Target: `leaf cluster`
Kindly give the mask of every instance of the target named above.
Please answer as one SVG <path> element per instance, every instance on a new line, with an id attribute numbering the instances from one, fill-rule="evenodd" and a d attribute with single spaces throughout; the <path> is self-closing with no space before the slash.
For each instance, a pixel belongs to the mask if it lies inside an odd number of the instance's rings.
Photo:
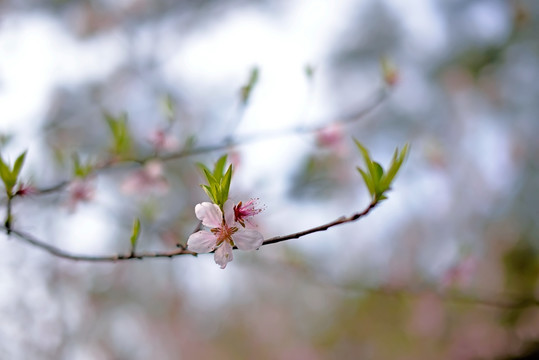
<path id="1" fill-rule="evenodd" d="M 213 171 L 201 163 L 197 163 L 197 165 L 203 173 L 207 181 L 207 184 L 201 186 L 212 202 L 218 205 L 221 209 L 228 198 L 232 174 L 232 165 L 229 165 L 225 172 L 225 167 L 227 159 L 227 155 L 224 155 L 218 159 L 214 166 Z"/>
<path id="2" fill-rule="evenodd" d="M 378 162 L 372 160 L 368 151 L 358 140 L 354 139 L 357 146 L 363 157 L 366 166 L 365 170 L 358 166 L 357 169 L 361 175 L 370 194 L 373 202 L 378 202 L 387 199 L 386 192 L 391 189 L 391 185 L 395 177 L 409 152 L 409 146 L 407 143 L 400 152 L 397 147 L 395 151 L 387 172 L 383 168 Z"/>
<path id="3" fill-rule="evenodd" d="M 93 166 L 89 163 L 85 163 L 85 164 L 81 163 L 80 159 L 77 153 L 72 154 L 73 162 L 73 172 L 75 177 L 84 178 L 88 176 L 93 170 Z"/>
<path id="4" fill-rule="evenodd" d="M 12 198 L 14 194 L 13 190 L 18 180 L 20 172 L 24 163 L 27 151 L 18 156 L 12 168 L 8 163 L 4 161 L 0 155 L 0 176 L 5 186 L 6 193 L 8 198 Z"/>
<path id="5" fill-rule="evenodd" d="M 108 113 L 104 113 L 105 119 L 108 124 L 111 131 L 113 137 L 112 152 L 117 155 L 121 156 L 129 153 L 131 149 L 132 143 L 131 135 L 128 128 L 127 123 L 128 118 L 126 113 L 123 113 L 116 117 Z"/>

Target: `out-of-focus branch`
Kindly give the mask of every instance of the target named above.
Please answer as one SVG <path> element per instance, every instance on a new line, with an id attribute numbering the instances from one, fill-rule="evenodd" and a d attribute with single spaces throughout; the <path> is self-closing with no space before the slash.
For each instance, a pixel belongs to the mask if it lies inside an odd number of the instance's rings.
<path id="1" fill-rule="evenodd" d="M 356 282 L 350 283 L 335 281 L 324 272 L 311 266 L 263 257 L 254 262 L 248 262 L 249 266 L 257 264 L 249 269 L 256 270 L 261 274 L 274 278 L 285 274 L 289 277 L 292 273 L 303 283 L 309 283 L 355 296 L 365 296 L 370 295 L 392 297 L 403 300 L 411 298 L 418 298 L 425 295 L 431 295 L 446 303 L 467 306 L 480 306 L 508 310 L 513 310 L 539 306 L 539 299 L 533 297 L 515 293 L 490 291 L 484 289 L 475 291 L 471 294 L 450 289 L 444 290 L 439 288 L 439 284 L 435 283 L 391 285 L 370 285 Z"/>
<path id="2" fill-rule="evenodd" d="M 272 139 L 294 135 L 302 135 L 315 133 L 328 127 L 335 124 L 351 124 L 365 117 L 373 111 L 386 100 L 390 92 L 388 87 L 384 86 L 375 93 L 372 100 L 365 106 L 359 110 L 340 117 L 333 121 L 319 125 L 295 127 L 271 132 L 263 132 L 255 133 L 238 138 L 227 138 L 220 143 L 188 148 L 179 151 L 166 154 L 154 154 L 149 156 L 137 158 L 126 158 L 119 160 L 108 160 L 94 167 L 93 173 L 97 173 L 129 163 L 136 165 L 143 165 L 152 160 L 169 161 L 199 155 L 227 149 L 231 147 L 248 145 Z M 62 190 L 70 183 L 67 179 L 54 185 L 44 188 L 36 189 L 36 195 L 53 193 Z"/>
<path id="3" fill-rule="evenodd" d="M 99 262 L 114 262 L 128 260 L 151 258 L 170 258 L 182 255 L 192 255 L 197 257 L 198 253 L 189 250 L 183 246 L 173 250 L 159 252 L 127 252 L 124 254 L 102 255 L 104 256 L 94 255 L 86 255 L 74 254 L 57 247 L 51 245 L 39 239 L 28 233 L 11 228 L 10 229 L 4 226 L 0 226 L 0 230 L 8 231 L 10 234 L 31 245 L 39 248 L 55 256 L 66 259 L 78 261 Z M 332 227 L 355 221 L 366 215 L 375 207 L 377 203 L 371 203 L 365 210 L 347 217 L 341 217 L 329 223 L 298 232 L 287 235 L 274 237 L 264 241 L 262 245 L 263 246 L 298 238 L 317 232 L 324 231 Z"/>
<path id="4" fill-rule="evenodd" d="M 362 287 L 331 284 L 336 287 L 346 291 L 365 292 L 387 296 L 405 297 L 418 296 L 428 293 L 432 293 L 443 301 L 461 304 L 477 305 L 505 309 L 520 309 L 530 307 L 539 306 L 539 299 L 515 295 L 495 294 L 470 295 L 451 292 L 440 292 L 427 288 L 389 287 L 385 286 L 379 287 Z M 124 254 L 104 255 L 86 255 L 74 254 L 46 243 L 30 234 L 0 225 L 0 230 L 9 231 L 10 234 L 31 245 L 39 248 L 57 257 L 75 261 L 98 262 L 115 262 L 129 260 L 152 258 L 171 258 L 182 255 L 188 255 L 197 256 L 197 253 L 189 250 L 183 246 L 173 250 L 157 252 L 129 252 Z M 262 246 L 268 245 L 299 238 L 313 233 L 327 230 L 332 227 L 355 221 L 367 215 L 378 203 L 372 202 L 365 210 L 347 217 L 341 217 L 329 223 L 287 235 L 270 238 L 264 241 Z"/>

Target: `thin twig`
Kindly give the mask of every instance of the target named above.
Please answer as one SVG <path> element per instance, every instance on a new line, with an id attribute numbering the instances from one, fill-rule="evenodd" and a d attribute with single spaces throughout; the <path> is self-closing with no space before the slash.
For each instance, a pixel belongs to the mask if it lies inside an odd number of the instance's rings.
<path id="1" fill-rule="evenodd" d="M 129 252 L 124 254 L 102 255 L 86 255 L 74 254 L 40 240 L 28 233 L 11 228 L 11 234 L 23 241 L 41 249 L 55 256 L 71 260 L 79 261 L 100 262 L 115 262 L 125 260 L 129 260 L 149 258 L 170 258 L 182 255 L 191 255 L 196 256 L 199 254 L 189 250 L 184 247 L 168 251 L 156 252 Z M 365 210 L 348 217 L 341 217 L 329 223 L 298 232 L 283 236 L 279 236 L 268 239 L 263 242 L 262 246 L 268 245 L 292 239 L 296 239 L 316 232 L 323 231 L 335 226 L 354 221 L 366 215 L 375 207 L 377 203 L 371 203 Z M 2 230 L 9 230 L 4 226 L 0 226 Z"/>
<path id="2" fill-rule="evenodd" d="M 262 245 L 267 245 L 276 243 L 292 239 L 296 239 L 316 232 L 324 231 L 332 227 L 346 223 L 355 221 L 360 218 L 368 214 L 378 203 L 373 201 L 366 209 L 361 212 L 352 215 L 348 217 L 341 217 L 329 223 L 295 233 L 283 236 L 279 236 L 268 239 L 264 241 Z"/>
<path id="3" fill-rule="evenodd" d="M 306 126 L 283 129 L 271 132 L 266 131 L 255 133 L 234 139 L 227 138 L 220 143 L 211 145 L 204 145 L 192 148 L 186 148 L 177 152 L 157 155 L 155 154 L 140 158 L 127 158 L 115 161 L 108 161 L 95 167 L 94 173 L 96 173 L 128 163 L 132 163 L 136 165 L 143 165 L 149 161 L 156 159 L 163 161 L 169 161 L 214 152 L 237 146 L 241 146 L 273 139 L 293 135 L 302 135 L 315 133 L 333 124 L 350 124 L 364 117 L 376 109 L 389 96 L 389 88 L 383 87 L 376 92 L 373 100 L 365 107 L 358 111 L 342 116 L 337 120 L 320 125 Z M 52 193 L 61 190 L 69 184 L 68 179 L 56 184 L 45 188 L 37 189 L 37 195 Z"/>

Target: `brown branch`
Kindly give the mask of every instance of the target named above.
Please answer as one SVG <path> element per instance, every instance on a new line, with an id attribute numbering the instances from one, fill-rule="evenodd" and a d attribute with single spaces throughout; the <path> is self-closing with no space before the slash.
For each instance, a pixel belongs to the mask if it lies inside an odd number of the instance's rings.
<path id="1" fill-rule="evenodd" d="M 48 244 L 43 241 L 38 239 L 32 235 L 15 229 L 11 229 L 11 234 L 14 235 L 21 240 L 41 249 L 55 256 L 66 259 L 78 261 L 99 262 L 113 262 L 125 260 L 129 260 L 149 258 L 171 258 L 180 255 L 191 255 L 195 256 L 199 254 L 183 248 L 175 249 L 170 251 L 156 252 L 140 252 L 134 253 L 130 252 L 123 254 L 105 255 L 101 256 L 97 255 L 86 255 L 74 254 L 52 245 Z M 5 226 L 0 226 L 0 229 L 7 230 Z"/>
<path id="2" fill-rule="evenodd" d="M 358 289 L 356 286 L 331 284 L 343 290 L 365 292 L 388 296 L 419 296 L 427 293 L 431 293 L 444 301 L 463 304 L 477 305 L 511 310 L 539 306 L 539 300 L 532 297 L 523 297 L 518 295 L 510 296 L 503 296 L 494 294 L 478 296 L 447 292 L 432 291 L 432 289 L 422 288 L 364 287 Z M 197 256 L 198 254 L 187 249 L 183 246 L 175 250 L 159 252 L 144 252 L 120 254 L 103 256 L 81 255 L 71 253 L 46 243 L 25 232 L 11 229 L 10 234 L 55 256 L 69 260 L 95 262 L 116 262 L 120 261 L 150 258 L 171 258 L 182 255 L 188 255 Z M 335 226 L 354 221 L 368 214 L 378 203 L 371 203 L 365 210 L 348 217 L 342 217 L 326 224 L 299 232 L 283 236 L 279 236 L 268 239 L 263 242 L 262 246 L 299 238 L 315 232 L 324 231 Z M 0 226 L 2 230 L 9 230 L 4 226 Z"/>
<path id="3" fill-rule="evenodd" d="M 295 233 L 283 236 L 279 236 L 268 239 L 263 242 L 262 246 L 280 242 L 292 239 L 296 239 L 316 232 L 324 231 L 332 227 L 346 223 L 355 221 L 364 216 L 368 214 L 379 202 L 372 202 L 366 209 L 361 212 L 352 215 L 348 217 L 341 217 L 329 223 Z"/>
<path id="4" fill-rule="evenodd" d="M 520 295 L 509 295 L 501 293 L 493 293 L 481 292 L 480 296 L 476 295 L 470 295 L 453 291 L 440 291 L 427 287 L 419 287 L 415 288 L 405 287 L 389 287 L 365 287 L 362 289 L 351 289 L 359 291 L 364 291 L 379 295 L 390 296 L 396 296 L 400 297 L 404 296 L 417 297 L 427 294 L 431 294 L 437 297 L 441 300 L 464 305 L 479 305 L 487 307 L 510 309 L 520 309 L 535 306 L 539 306 L 539 300 L 532 297 L 523 297 Z M 351 288 L 346 287 L 349 291 Z"/>
<path id="5" fill-rule="evenodd" d="M 119 261 L 149 258 L 170 258 L 182 255 L 191 255 L 196 256 L 199 254 L 189 250 L 182 246 L 174 250 L 159 252 L 129 252 L 124 254 L 102 255 L 104 256 L 94 255 L 84 255 L 74 254 L 49 244 L 25 232 L 3 226 L 0 226 L 0 229 L 8 231 L 19 239 L 43 250 L 55 256 L 66 259 L 78 261 L 99 262 L 115 262 Z M 375 207 L 377 203 L 371 203 L 365 210 L 348 217 L 341 217 L 329 223 L 312 228 L 299 232 L 283 236 L 279 236 L 268 239 L 263 242 L 262 246 L 268 245 L 288 240 L 295 239 L 317 232 L 326 230 L 335 226 L 354 221 L 366 215 Z"/>
<path id="6" fill-rule="evenodd" d="M 359 110 L 338 118 L 338 120 L 319 125 L 299 127 L 284 129 L 272 132 L 263 132 L 255 133 L 235 139 L 229 138 L 218 144 L 208 145 L 191 148 L 186 148 L 180 151 L 159 155 L 155 154 L 140 158 L 127 158 L 119 160 L 108 160 L 94 168 L 94 173 L 96 173 L 117 167 L 124 164 L 129 163 L 139 165 L 143 165 L 149 161 L 156 159 L 163 161 L 169 161 L 223 150 L 235 146 L 241 146 L 281 137 L 293 135 L 299 135 L 315 133 L 333 124 L 350 124 L 366 116 L 377 108 L 389 95 L 389 88 L 383 87 L 376 92 L 373 100 L 366 106 Z M 62 190 L 71 182 L 65 179 L 64 181 L 49 187 L 38 189 L 36 195 L 43 194 L 47 194 Z"/>

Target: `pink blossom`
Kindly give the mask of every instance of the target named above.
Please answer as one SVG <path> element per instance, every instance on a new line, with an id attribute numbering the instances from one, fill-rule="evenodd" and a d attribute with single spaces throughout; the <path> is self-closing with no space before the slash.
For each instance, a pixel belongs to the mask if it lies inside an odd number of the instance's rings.
<path id="1" fill-rule="evenodd" d="M 163 167 L 161 163 L 157 161 L 150 161 L 143 168 L 136 171 L 123 181 L 121 188 L 123 192 L 128 194 L 154 192 L 162 194 L 168 192 L 168 183 L 163 174 Z"/>
<path id="2" fill-rule="evenodd" d="M 319 146 L 331 149 L 341 155 L 346 153 L 346 149 L 344 141 L 345 135 L 341 124 L 335 123 L 337 124 L 332 124 L 318 130 L 316 134 L 316 140 Z"/>
<path id="3" fill-rule="evenodd" d="M 465 287 L 469 285 L 472 281 L 477 267 L 477 262 L 475 258 L 468 256 L 457 263 L 448 269 L 443 276 L 441 284 L 442 288 L 447 288 L 455 286 L 458 287 Z"/>
<path id="4" fill-rule="evenodd" d="M 148 136 L 148 140 L 152 145 L 157 152 L 164 151 L 176 151 L 179 147 L 179 143 L 177 139 L 173 136 L 160 129 L 156 129 Z"/>
<path id="5" fill-rule="evenodd" d="M 256 208 L 257 199 L 252 199 L 244 204 L 240 201 L 238 204 L 233 207 L 234 215 L 234 221 L 240 223 L 242 227 L 246 227 L 246 223 L 248 228 L 252 228 L 256 227 L 251 218 L 256 215 L 262 211 L 262 209 Z"/>
<path id="6" fill-rule="evenodd" d="M 202 230 L 195 233 L 190 236 L 187 242 L 188 249 L 198 253 L 205 253 L 215 251 L 214 258 L 215 262 L 223 269 L 226 267 L 227 263 L 233 260 L 233 253 L 232 251 L 234 246 L 241 250 L 254 250 L 261 246 L 263 241 L 263 237 L 259 232 L 239 226 L 235 220 L 233 201 L 228 200 L 223 206 L 224 212 L 224 216 L 218 205 L 209 202 L 205 202 L 196 205 L 195 212 L 198 219 L 201 220 L 203 225 L 209 228 L 209 230 Z"/>
<path id="7" fill-rule="evenodd" d="M 69 198 L 67 204 L 68 208 L 73 212 L 76 208 L 77 204 L 80 202 L 87 202 L 93 199 L 95 194 L 95 188 L 93 183 L 90 178 L 77 178 L 71 182 L 68 189 L 69 193 Z"/>

